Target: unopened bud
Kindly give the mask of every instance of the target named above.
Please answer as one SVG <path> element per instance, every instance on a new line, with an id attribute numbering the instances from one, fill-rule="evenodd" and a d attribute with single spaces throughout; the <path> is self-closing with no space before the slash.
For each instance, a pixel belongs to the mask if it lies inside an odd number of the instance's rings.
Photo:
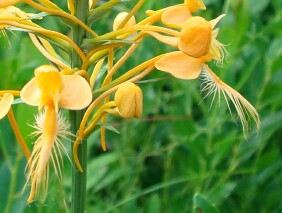
<path id="1" fill-rule="evenodd" d="M 209 51 L 211 45 L 212 31 L 212 27 L 210 23 L 203 18 L 199 17 L 195 16 L 197 17 L 192 17 L 187 20 L 183 26 L 179 40 L 178 47 L 182 52 L 192 57 L 197 58 L 206 55 Z"/>
<path id="2" fill-rule="evenodd" d="M 126 17 L 129 14 L 126 12 L 122 12 L 118 14 L 115 19 L 113 25 L 113 29 L 114 31 L 118 29 L 118 28 L 122 22 Z M 126 28 L 136 25 L 136 21 L 134 16 L 132 16 L 122 28 Z"/>
<path id="3" fill-rule="evenodd" d="M 137 118 L 141 116 L 143 108 L 143 97 L 142 92 L 140 88 L 134 84 L 130 82 L 126 82 L 122 84 L 121 84 L 115 94 L 115 100 L 118 111 L 120 116 L 124 118 L 130 118 L 134 117 Z"/>

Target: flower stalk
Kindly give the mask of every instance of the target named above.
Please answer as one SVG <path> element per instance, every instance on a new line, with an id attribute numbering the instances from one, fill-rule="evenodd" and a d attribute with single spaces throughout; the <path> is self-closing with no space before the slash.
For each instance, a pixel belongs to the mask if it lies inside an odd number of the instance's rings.
<path id="1" fill-rule="evenodd" d="M 86 188 L 87 166 L 87 141 L 83 140 L 81 144 L 77 149 L 77 153 L 78 159 L 81 165 L 83 172 L 79 171 L 77 167 L 73 164 L 72 171 L 72 213 L 82 213 L 86 212 Z M 81 22 L 86 23 L 87 19 L 86 15 L 89 10 L 89 4 L 88 0 L 74 0 L 74 14 Z M 79 111 L 70 111 L 70 116 L 71 126 L 73 134 L 76 134 L 82 119 L 84 112 L 83 110 Z M 86 37 L 87 33 L 85 29 L 78 26 L 80 25 L 75 25 L 72 29 L 73 36 L 73 40 L 79 47 L 82 43 L 82 40 Z M 73 50 L 72 57 L 72 67 L 82 67 L 82 61 L 77 52 Z"/>

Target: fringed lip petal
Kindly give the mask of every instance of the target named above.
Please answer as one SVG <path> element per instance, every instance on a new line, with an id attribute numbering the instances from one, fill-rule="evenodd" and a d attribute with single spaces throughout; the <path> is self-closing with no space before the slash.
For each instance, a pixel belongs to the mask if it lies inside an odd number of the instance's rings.
<path id="1" fill-rule="evenodd" d="M 63 76 L 63 82 L 64 88 L 61 94 L 59 102 L 59 107 L 72 110 L 77 110 L 82 109 L 86 107 L 91 103 L 92 99 L 92 93 L 89 85 L 86 80 L 82 77 L 78 75 L 65 75 L 67 76 Z"/>
<path id="2" fill-rule="evenodd" d="M 12 104 L 14 100 L 14 98 L 12 94 L 7 93 L 3 95 L 2 99 L 0 99 L 0 120 L 8 113 Z"/>
<path id="3" fill-rule="evenodd" d="M 41 92 L 38 86 L 35 78 L 34 78 L 28 82 L 21 91 L 20 94 L 21 99 L 27 104 L 33 106 L 39 106 L 40 104 Z"/>
<path id="4" fill-rule="evenodd" d="M 167 36 L 154 32 L 152 32 L 146 31 L 146 33 L 152 36 L 158 40 L 163 43 L 171 46 L 177 48 L 179 40 L 179 38 L 171 36 Z"/>
<path id="5" fill-rule="evenodd" d="M 180 51 L 177 51 L 166 54 L 157 61 L 155 63 L 155 67 L 160 70 L 169 73 L 175 77 L 181 79 L 193 79 L 197 78 L 200 74 L 203 63 L 201 59 L 190 57 Z"/>
<path id="6" fill-rule="evenodd" d="M 231 110 L 231 106 L 229 105 L 228 98 L 230 99 L 234 106 L 238 114 L 240 120 L 242 124 L 243 130 L 245 136 L 249 129 L 249 122 L 250 118 L 252 118 L 256 124 L 257 128 L 258 131 L 261 123 L 259 115 L 254 107 L 238 92 L 221 80 L 208 66 L 209 65 L 203 65 L 203 71 L 202 75 L 204 82 L 205 86 L 202 89 L 202 91 L 208 91 L 206 96 L 211 95 L 213 95 L 212 102 L 213 103 L 216 96 L 217 94 L 220 102 L 220 95 L 222 95 L 226 102 L 229 110 L 232 116 Z"/>
<path id="7" fill-rule="evenodd" d="M 170 8 L 164 12 L 161 19 L 163 24 L 167 25 L 167 26 L 181 29 L 184 23 L 191 17 L 192 17 L 191 13 L 186 5 L 180 5 L 182 6 L 177 6 Z"/>

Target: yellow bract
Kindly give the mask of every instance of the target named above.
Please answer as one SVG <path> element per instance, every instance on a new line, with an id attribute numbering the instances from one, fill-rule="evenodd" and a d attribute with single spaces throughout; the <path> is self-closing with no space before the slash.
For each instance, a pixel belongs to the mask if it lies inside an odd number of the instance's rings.
<path id="1" fill-rule="evenodd" d="M 212 31 L 212 27 L 210 23 L 203 18 L 201 17 L 195 16 L 197 17 L 192 17 L 187 20 L 183 26 L 179 40 L 178 46 L 181 51 L 186 54 L 192 57 L 198 58 L 207 54 L 209 50 L 211 45 Z"/>
<path id="2" fill-rule="evenodd" d="M 131 118 L 133 117 L 137 118 L 141 116 L 143 108 L 143 97 L 142 92 L 140 88 L 134 84 L 130 82 L 126 82 L 122 84 L 121 84 L 115 94 L 115 101 L 117 106 L 118 112 L 120 116 L 126 118 Z"/>
<path id="3" fill-rule="evenodd" d="M 9 111 L 14 100 L 14 96 L 12 94 L 6 93 L 2 96 L 4 97 L 0 97 L 0 119 L 2 119 Z"/>

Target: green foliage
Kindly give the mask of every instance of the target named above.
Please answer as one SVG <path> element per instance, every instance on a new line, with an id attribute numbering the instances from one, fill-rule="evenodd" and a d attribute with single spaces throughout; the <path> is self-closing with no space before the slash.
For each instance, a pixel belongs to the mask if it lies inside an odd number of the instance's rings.
<path id="1" fill-rule="evenodd" d="M 99 131 L 95 132 L 89 139 L 87 186 L 88 200 L 88 212 L 112 212 L 116 213 L 135 212 L 157 213 L 194 212 L 210 213 L 215 212 L 232 212 L 265 213 L 282 211 L 282 160 L 281 149 L 282 127 L 282 49 L 282 37 L 281 20 L 282 8 L 280 0 L 245 1 L 241 0 L 234 1 L 206 0 L 206 5 L 211 9 L 200 13 L 211 19 L 222 13 L 228 14 L 221 22 L 219 40 L 226 44 L 226 48 L 230 54 L 222 66 L 214 66 L 214 69 L 223 80 L 239 91 L 255 106 L 261 116 L 262 124 L 260 131 L 251 130 L 245 139 L 240 124 L 236 125 L 237 119 L 234 113 L 231 117 L 226 104 L 222 101 L 219 106 L 216 100 L 211 107 L 211 96 L 202 101 L 205 94 L 199 93 L 201 80 L 189 81 L 180 81 L 155 70 L 150 77 L 160 80 L 139 83 L 145 97 L 143 118 L 136 120 L 109 119 L 109 123 L 115 127 L 107 129 L 107 152 L 101 152 Z M 28 195 L 27 191 L 22 191 L 25 182 L 24 171 L 26 162 L 17 145 L 8 120 L 0 120 L 0 212 L 14 213 L 27 212 L 68 212 L 71 198 L 71 164 L 66 157 L 64 165 L 64 178 L 62 182 L 52 181 L 45 205 L 38 202 L 28 206 L 25 201 Z M 1 37 L 0 67 L 1 89 L 13 87 L 21 88 L 33 74 L 34 68 L 46 62 L 24 33 L 8 33 L 9 41 Z M 136 50 L 136 57 L 126 64 L 123 68 L 133 67 L 136 61 L 141 62 L 153 55 L 168 51 L 168 47 L 152 39 L 147 39 L 144 45 Z M 33 124 L 33 111 L 19 104 L 14 109 L 20 124 L 20 128 L 26 140 L 32 130 L 27 124 Z M 104 22 L 100 25 L 95 23 L 95 28 L 104 27 L 111 28 L 112 23 L 106 21 L 115 14 L 133 5 L 132 1 L 120 4 L 115 11 L 102 10 Z M 175 1 L 147 1 L 142 9 L 155 9 Z M 44 25 L 56 29 L 61 26 L 54 19 Z M 144 14 L 138 14 L 136 18 L 144 17 Z M 93 14 L 92 20 L 97 20 Z M 31 146 L 32 139 L 27 144 Z M 116 128 L 120 133 L 116 134 Z"/>

